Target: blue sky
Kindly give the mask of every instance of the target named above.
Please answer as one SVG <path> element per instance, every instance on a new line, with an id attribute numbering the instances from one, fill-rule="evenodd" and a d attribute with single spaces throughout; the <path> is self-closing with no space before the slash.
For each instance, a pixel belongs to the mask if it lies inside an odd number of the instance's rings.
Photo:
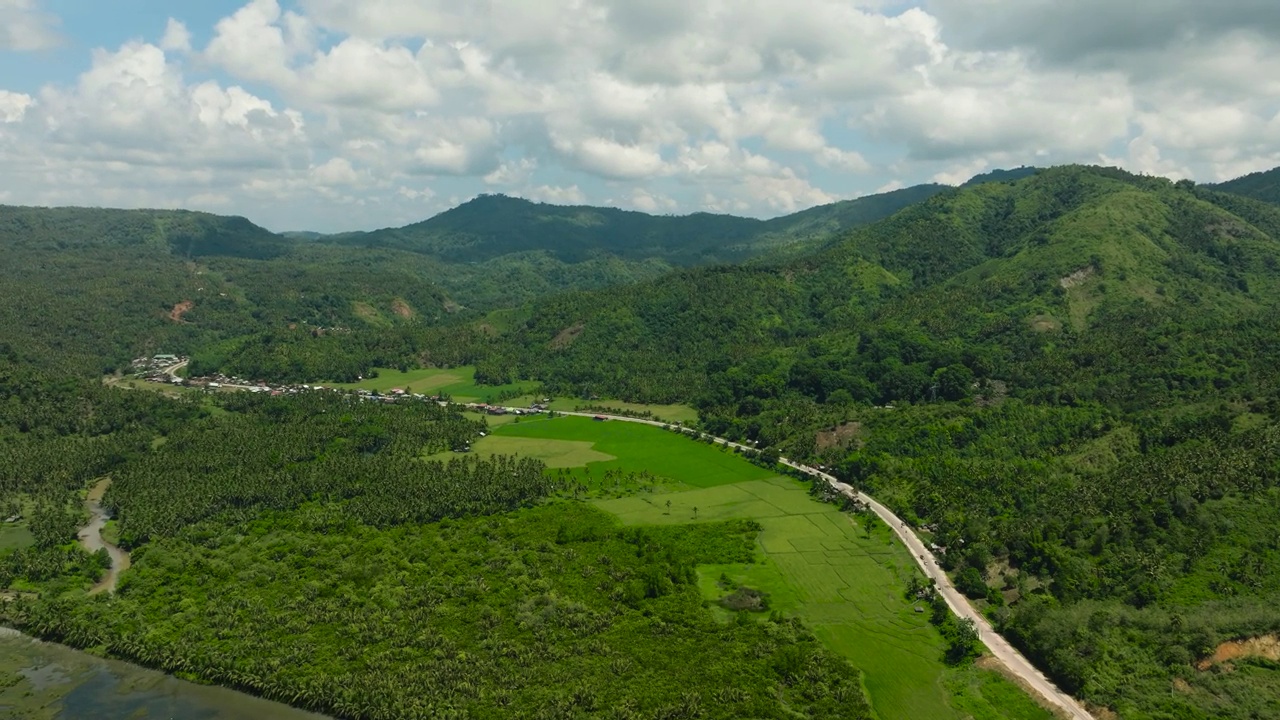
<path id="1" fill-rule="evenodd" d="M 956 183 L 990 168 L 1080 162 L 1119 165 L 1138 172 L 1213 181 L 1280 165 L 1280 10 L 1258 2 L 982 0 L 756 0 L 695 4 L 679 0 L 485 0 L 466 4 L 436 0 L 207 0 L 185 4 L 149 0 L 0 0 L 0 157 L 8 171 L 0 181 L 0 203 L 186 208 L 246 216 L 273 229 L 358 230 L 418 221 L 485 191 L 550 202 L 610 205 L 658 213 L 721 212 L 767 217 L 920 182 Z"/>

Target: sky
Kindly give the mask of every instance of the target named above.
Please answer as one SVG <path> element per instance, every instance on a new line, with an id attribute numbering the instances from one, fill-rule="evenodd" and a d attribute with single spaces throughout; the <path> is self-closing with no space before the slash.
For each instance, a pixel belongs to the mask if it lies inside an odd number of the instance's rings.
<path id="1" fill-rule="evenodd" d="M 766 217 L 924 182 L 958 183 L 988 169 L 1073 162 L 1115 165 L 1137 172 L 1209 183 L 1280 165 L 1280 2 L 1261 0 L 365 0 L 109 0 L 0 0 L 0 204 L 182 208 L 246 216 L 273 230 L 341 231 L 396 226 L 424 219 L 485 192 L 553 203 L 607 205 L 661 214 L 707 211 Z"/>

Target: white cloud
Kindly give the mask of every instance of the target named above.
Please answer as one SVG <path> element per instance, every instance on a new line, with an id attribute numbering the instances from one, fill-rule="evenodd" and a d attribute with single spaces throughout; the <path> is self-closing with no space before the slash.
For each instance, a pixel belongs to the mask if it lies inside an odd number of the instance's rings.
<path id="1" fill-rule="evenodd" d="M 192 48 L 191 41 L 191 35 L 184 23 L 173 18 L 169 18 L 160 45 L 161 49 L 170 52 L 190 52 Z"/>
<path id="2" fill-rule="evenodd" d="M 525 183 L 536 169 L 538 165 L 536 160 L 532 158 L 523 158 L 517 161 L 503 163 L 496 169 L 483 177 L 485 184 L 510 186 Z"/>
<path id="3" fill-rule="evenodd" d="M 136 205 L 199 201 L 281 226 L 372 227 L 419 219 L 458 199 L 496 188 L 546 199 L 615 198 L 618 205 L 657 212 L 723 211 L 767 216 L 847 196 L 853 187 L 895 188 L 932 179 L 955 183 L 991 167 L 1106 160 L 1135 170 L 1215 179 L 1280 163 L 1280 5 L 1249 0 L 1054 3 L 1047 0 L 922 0 L 917 8 L 891 0 L 749 0 L 690 3 L 680 0 L 487 0 L 475 4 L 437 0 L 244 0 L 242 6 L 209 27 L 190 27 L 175 19 L 149 25 L 158 36 L 92 52 L 80 77 L 22 93 L 0 91 L 0 159 L 11 171 L 0 183 L 16 200 Z M 0 47 L 32 49 L 52 44 L 54 20 L 32 0 L 0 0 Z"/>
<path id="4" fill-rule="evenodd" d="M 41 9 L 37 0 L 0 0 L 0 50 L 7 50 L 23 52 L 48 49 L 58 45 L 60 39 L 56 29 L 60 22 L 56 16 Z"/>
<path id="5" fill-rule="evenodd" d="M 25 94 L 12 92 L 0 89 L 0 122 L 13 123 L 22 120 L 28 110 L 35 102 L 31 96 Z"/>

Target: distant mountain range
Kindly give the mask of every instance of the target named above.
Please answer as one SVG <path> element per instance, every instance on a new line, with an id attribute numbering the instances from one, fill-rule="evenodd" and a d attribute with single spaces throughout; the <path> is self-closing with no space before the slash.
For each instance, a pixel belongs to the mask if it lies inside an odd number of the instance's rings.
<path id="1" fill-rule="evenodd" d="M 0 277 L 7 285 L 0 307 L 0 323 L 21 330 L 30 352 L 98 364 L 121 361 L 144 346 L 177 351 L 274 327 L 374 328 L 427 323 L 519 305 L 562 291 L 585 290 L 658 279 L 676 268 L 803 258 L 863 227 L 957 190 L 940 184 L 926 184 L 821 206 L 766 221 L 704 212 L 683 216 L 658 216 L 612 208 L 549 205 L 500 195 L 482 196 L 417 224 L 368 232 L 327 235 L 311 232 L 272 233 L 243 218 L 180 211 L 0 207 Z M 965 188 L 1013 183 L 1042 171 L 1025 167 L 984 173 L 965 183 Z M 1224 191 L 1264 196 L 1275 171 L 1215 186 Z M 961 246 L 922 249 L 937 263 L 953 262 Z M 903 270 L 886 261 L 884 269 L 900 279 Z M 881 248 L 886 253 L 895 242 L 909 248 L 912 234 Z M 173 307 L 189 302 L 192 306 L 174 318 Z"/>

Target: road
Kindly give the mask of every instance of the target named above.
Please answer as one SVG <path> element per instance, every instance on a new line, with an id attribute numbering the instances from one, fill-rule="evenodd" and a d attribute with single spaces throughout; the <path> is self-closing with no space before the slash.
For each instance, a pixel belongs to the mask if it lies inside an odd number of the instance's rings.
<path id="1" fill-rule="evenodd" d="M 177 373 L 180 370 L 184 368 L 189 364 L 189 360 L 184 360 L 173 365 L 163 369 L 163 372 L 173 378 L 179 377 Z"/>
<path id="2" fill-rule="evenodd" d="M 1027 687 L 1072 720 L 1096 720 L 1079 702 L 1061 690 L 994 629 L 988 620 L 971 605 L 966 597 L 954 588 L 948 576 L 924 542 L 899 518 L 889 509 L 869 496 L 815 468 L 780 458 L 782 464 L 823 480 L 843 495 L 856 499 L 866 505 L 889 526 L 908 549 L 925 575 L 935 581 L 937 589 L 953 612 L 959 617 L 972 620 L 982 641 L 996 659 Z M 658 421 L 596 413 L 556 411 L 558 414 L 591 417 L 601 415 L 612 420 L 633 422 L 662 427 L 671 424 Z M 716 442 L 744 450 L 753 448 L 720 438 L 713 438 Z"/>

